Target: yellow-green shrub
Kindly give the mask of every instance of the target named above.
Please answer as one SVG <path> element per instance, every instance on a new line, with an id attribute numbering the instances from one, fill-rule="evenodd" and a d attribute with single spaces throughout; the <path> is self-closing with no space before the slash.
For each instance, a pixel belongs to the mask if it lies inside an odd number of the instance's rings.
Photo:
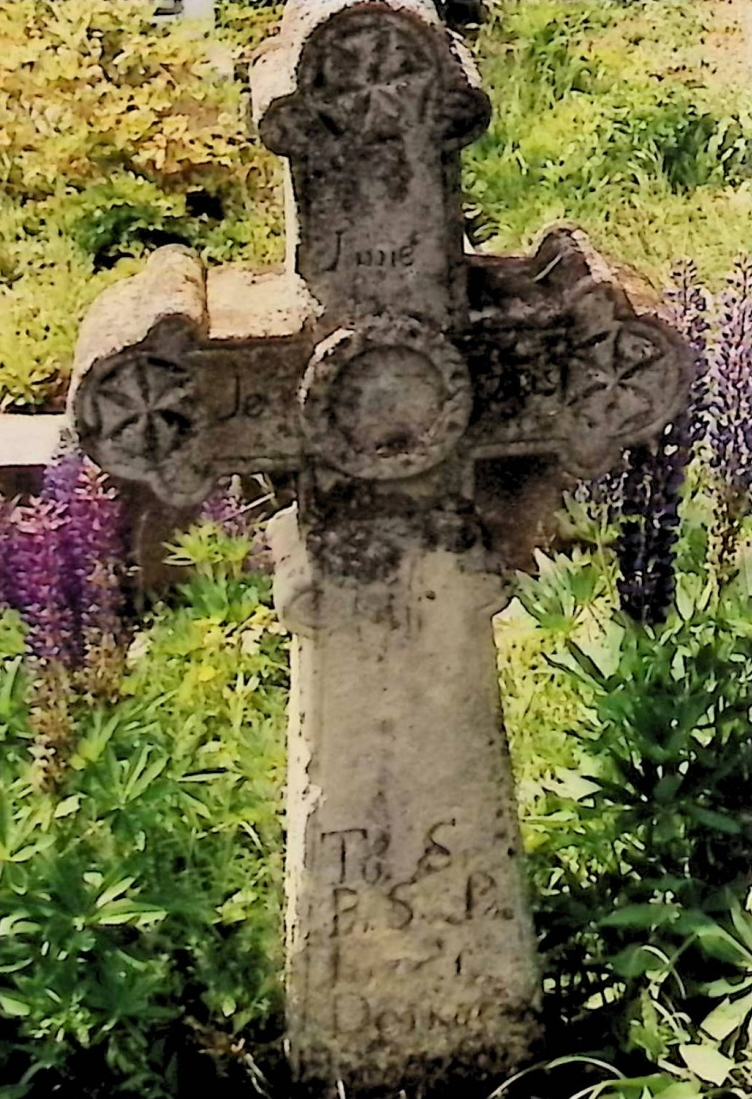
<path id="1" fill-rule="evenodd" d="M 221 40 L 175 21 L 157 25 L 152 21 L 153 4 L 133 0 L 0 0 L 0 273 L 0 408 L 43 403 L 62 396 L 69 373 L 77 329 L 90 303 L 107 284 L 136 270 L 146 252 L 173 239 L 198 247 L 208 262 L 235 258 L 262 265 L 281 256 L 281 231 L 277 161 L 248 135 L 245 95 L 242 85 L 220 74 L 213 63 Z M 275 13 L 245 11 L 236 28 L 222 29 L 222 49 L 243 53 L 274 25 Z"/>
<path id="2" fill-rule="evenodd" d="M 151 18 L 152 4 L 123 0 L 7 0 L 0 7 L 0 176 L 5 194 L 32 197 L 54 193 L 61 179 L 79 187 L 122 167 L 159 182 L 163 187 L 183 189 L 216 177 L 218 168 L 226 170 L 224 182 L 245 181 L 258 167 L 256 150 L 249 150 L 238 85 L 218 75 L 207 55 L 206 42 L 182 22 L 155 25 Z"/>

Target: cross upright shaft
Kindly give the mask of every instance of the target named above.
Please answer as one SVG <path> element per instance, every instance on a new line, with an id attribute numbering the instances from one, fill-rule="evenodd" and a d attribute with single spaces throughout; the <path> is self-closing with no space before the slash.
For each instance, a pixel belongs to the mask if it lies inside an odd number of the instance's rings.
<path id="1" fill-rule="evenodd" d="M 75 412 L 83 445 L 106 469 L 144 482 L 166 499 L 195 503 L 222 473 L 263 469 L 297 474 L 297 509 L 274 520 L 275 600 L 294 637 L 288 794 L 288 1025 L 295 1076 L 303 1093 L 336 1098 L 338 1080 L 357 1098 L 409 1086 L 419 1096 L 483 1093 L 482 1079 L 524 1060 L 536 1035 L 537 980 L 534 943 L 521 872 L 513 786 L 501 726 L 490 616 L 504 604 L 506 573 L 526 565 L 541 524 L 555 506 L 561 471 L 602 473 L 628 444 L 651 440 L 680 408 L 692 379 L 692 358 L 668 326 L 636 313 L 576 231 L 553 231 L 531 259 L 463 255 L 459 152 L 488 125 L 489 105 L 459 47 L 443 30 L 430 0 L 288 0 L 281 33 L 254 65 L 254 102 L 262 140 L 289 160 L 289 266 L 285 277 L 208 273 L 183 251 L 165 250 L 137 277 L 103 295 L 82 330 Z M 128 333 L 112 334 L 122 314 L 130 316 Z"/>

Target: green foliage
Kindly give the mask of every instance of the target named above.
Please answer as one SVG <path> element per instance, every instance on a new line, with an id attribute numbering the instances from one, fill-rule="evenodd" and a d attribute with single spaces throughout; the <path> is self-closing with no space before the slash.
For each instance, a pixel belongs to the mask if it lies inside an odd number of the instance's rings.
<path id="1" fill-rule="evenodd" d="M 207 572 L 184 587 L 177 607 L 160 607 L 132 645 L 120 703 L 77 711 L 77 741 L 61 788 L 52 794 L 34 787 L 19 623 L 9 614 L 0 619 L 0 956 L 0 1078 L 8 1095 L 23 1097 L 34 1084 L 69 1079 L 79 1051 L 86 1051 L 86 1080 L 95 1089 L 97 1071 L 106 1090 L 160 1099 L 175 1095 L 178 1051 L 188 1045 L 189 1023 L 233 1034 L 267 1019 L 278 1009 L 280 850 L 279 799 L 287 673 L 286 642 L 269 606 L 269 581 L 265 578 Z"/>
<path id="2" fill-rule="evenodd" d="M 247 134 L 247 95 L 240 84 L 218 73 L 213 59 L 220 48 L 233 54 L 252 47 L 275 24 L 276 11 L 246 12 L 241 27 L 223 30 L 224 41 L 198 35 L 179 20 L 156 26 L 150 17 L 153 5 L 125 0 L 1 0 L 0 5 L 0 134 L 0 291 L 4 320 L 0 337 L 0 408 L 60 400 L 63 396 L 78 328 L 90 303 L 111 282 L 136 271 L 149 251 L 164 243 L 181 242 L 196 247 L 209 262 L 234 258 L 259 263 L 279 258 L 281 252 L 277 162 Z"/>
<path id="3" fill-rule="evenodd" d="M 188 33 L 179 20 L 154 26 L 148 6 L 121 0 L 0 0 L 0 29 L 5 47 L 0 63 L 0 289 L 5 321 L 0 336 L 0 408 L 62 401 L 78 327 L 91 301 L 111 282 L 134 272 L 151 248 L 179 241 L 197 247 L 210 263 L 235 259 L 257 264 L 280 259 L 282 227 L 277 162 L 246 134 L 246 86 L 218 75 L 211 62 L 218 50 L 242 71 L 254 49 L 278 24 L 280 5 L 225 2 L 220 6 L 216 38 Z M 717 14 L 691 0 L 634 0 L 498 0 L 478 45 L 495 109 L 491 130 L 466 156 L 466 185 L 476 232 L 496 248 L 524 247 L 543 225 L 559 219 L 578 220 L 601 249 L 663 284 L 668 267 L 682 254 L 696 255 L 703 275 L 713 283 L 725 273 L 752 217 L 749 147 L 750 91 L 723 88 L 691 52 Z"/>
<path id="4" fill-rule="evenodd" d="M 752 104 L 748 84 L 735 88 L 714 77 L 706 58 L 692 51 L 721 25 L 722 14 L 688 0 L 637 0 L 629 5 L 609 0 L 500 0 L 479 42 L 486 85 L 490 90 L 495 112 L 489 133 L 466 154 L 466 180 L 477 234 L 495 248 L 526 247 L 544 226 L 559 219 L 575 221 L 589 232 L 596 246 L 651 278 L 662 289 L 671 265 L 679 256 L 692 254 L 706 279 L 717 283 L 730 267 L 752 213 L 752 166 L 749 150 L 752 133 Z"/>
<path id="5" fill-rule="evenodd" d="M 273 33 L 282 13 L 283 3 L 278 0 L 218 0 L 215 11 L 216 22 L 221 31 L 229 31 L 239 36 L 245 50 L 251 50 L 259 45 L 269 33 Z"/>
<path id="6" fill-rule="evenodd" d="M 752 916 L 747 906 L 752 849 L 750 707 L 752 703 L 752 643 L 748 530 L 743 530 L 734 574 L 718 578 L 709 546 L 712 502 L 696 469 L 684 507 L 676 605 L 665 625 L 653 629 L 635 624 L 617 611 L 609 532 L 570 505 L 568 525 L 581 544 L 571 555 L 539 556 L 537 578 L 520 577 L 518 600 L 499 624 L 500 657 L 507 700 L 505 711 L 520 783 L 523 823 L 546 973 L 547 1009 L 555 1020 L 569 1020 L 568 1045 L 582 1024 L 587 1048 L 619 1048 L 640 1066 L 640 1075 L 597 1092 L 606 1096 L 711 1095 L 749 1095 L 752 1075 L 748 1030 L 752 1015 Z M 646 1063 L 661 1067 L 662 1074 L 644 1080 Z M 520 666 L 520 636 L 528 646 Z"/>

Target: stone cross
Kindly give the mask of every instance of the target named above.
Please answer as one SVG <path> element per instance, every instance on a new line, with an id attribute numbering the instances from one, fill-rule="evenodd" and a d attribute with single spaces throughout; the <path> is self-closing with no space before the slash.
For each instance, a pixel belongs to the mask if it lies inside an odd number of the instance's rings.
<path id="1" fill-rule="evenodd" d="M 457 42 L 443 29 L 431 0 L 288 0 L 281 34 L 254 64 L 254 103 L 262 141 L 288 160 L 288 268 L 284 275 L 203 268 L 191 254 L 171 247 L 156 254 L 143 273 L 111 289 L 98 301 L 82 329 L 73 407 L 83 447 L 105 470 L 142 482 L 173 505 L 199 502 L 221 475 L 245 471 L 295 474 L 298 506 L 274 520 L 278 612 L 294 634 L 287 821 L 287 1005 L 291 1059 L 301 1095 L 381 1097 L 405 1087 L 411 1095 L 474 1094 L 481 1080 L 523 1061 L 537 1035 L 538 978 L 533 932 L 526 899 L 512 779 L 502 732 L 491 617 L 505 602 L 510 571 L 527 566 L 543 523 L 554 511 L 564 472 L 597 474 L 615 464 L 624 446 L 651 441 L 685 402 L 693 370 L 692 357 L 663 321 L 639 315 L 579 232 L 562 229 L 549 234 L 531 258 L 465 254 L 459 154 L 489 123 L 489 103 Z"/>

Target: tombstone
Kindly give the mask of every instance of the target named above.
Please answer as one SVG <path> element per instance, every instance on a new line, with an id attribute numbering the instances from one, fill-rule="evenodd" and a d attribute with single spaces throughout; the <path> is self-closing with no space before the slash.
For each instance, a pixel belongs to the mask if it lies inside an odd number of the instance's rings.
<path id="1" fill-rule="evenodd" d="M 183 0 L 159 0 L 155 10 L 155 15 L 162 17 L 169 16 L 175 16 L 182 15 L 183 11 Z"/>
<path id="2" fill-rule="evenodd" d="M 156 9 L 155 14 L 162 17 L 170 17 L 181 16 L 186 19 L 199 20 L 213 22 L 215 14 L 215 0 L 160 0 Z"/>
<path id="3" fill-rule="evenodd" d="M 556 507 L 565 474 L 597 474 L 616 464 L 624 446 L 652 440 L 685 402 L 693 370 L 692 356 L 662 320 L 639 316 L 580 233 L 562 228 L 547 235 L 532 257 L 464 254 L 459 154 L 489 123 L 489 104 L 455 39 L 446 33 L 430 0 L 288 0 L 281 35 L 254 65 L 254 100 L 262 141 L 288 160 L 288 269 L 283 275 L 209 269 L 181 247 L 164 249 L 137 275 L 101 296 L 81 329 L 73 406 L 83 447 L 105 469 L 148 485 L 167 502 L 187 506 L 202 498 L 221 475 L 246 471 L 295 474 L 298 506 L 275 519 L 276 606 L 294 635 L 287 820 L 287 1006 L 291 1062 L 301 1096 L 385 1096 L 404 1087 L 409 1095 L 487 1095 L 486 1078 L 524 1062 L 538 1036 L 539 976 L 526 893 L 512 779 L 502 730 L 491 616 L 505 604 L 512 570 L 531 566 L 531 550 Z"/>

